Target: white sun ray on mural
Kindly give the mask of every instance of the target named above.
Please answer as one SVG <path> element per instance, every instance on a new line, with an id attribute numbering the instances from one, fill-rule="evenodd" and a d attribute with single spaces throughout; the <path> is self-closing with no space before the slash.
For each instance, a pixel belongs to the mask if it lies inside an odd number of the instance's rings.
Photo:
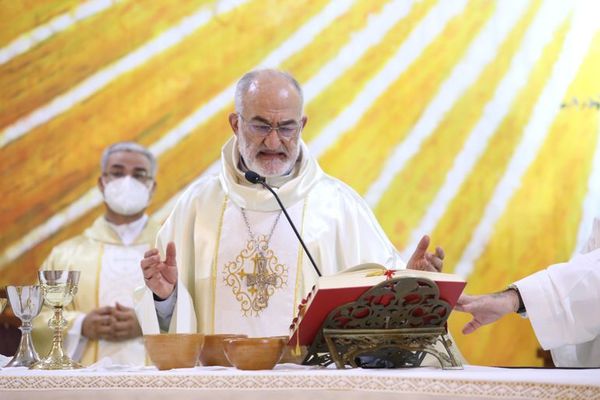
<path id="1" fill-rule="evenodd" d="M 496 187 L 492 197 L 486 208 L 482 217 L 458 263 L 455 272 L 463 276 L 468 277 L 472 270 L 475 263 L 483 252 L 493 233 L 495 225 L 505 210 L 508 203 L 519 186 L 523 175 L 536 156 L 555 117 L 553 113 L 547 111 L 560 104 L 570 84 L 576 76 L 577 72 L 587 53 L 594 35 L 598 28 L 596 17 L 587 7 L 577 7 L 571 26 L 566 38 L 558 60 L 555 64 L 550 77 L 536 103 L 531 117 L 524 129 L 523 137 L 514 153 L 504 174 Z M 557 13 L 564 13 L 569 10 L 557 9 Z M 546 19 L 544 23 L 550 22 Z"/>
<path id="2" fill-rule="evenodd" d="M 144 64 L 154 57 L 180 43 L 215 17 L 226 13 L 248 1 L 249 0 L 224 0 L 218 2 L 215 10 L 209 6 L 202 6 L 194 13 L 182 19 L 179 23 L 120 59 L 87 78 L 68 91 L 54 98 L 48 103 L 42 106 L 3 129 L 0 133 L 0 148 L 28 133 L 35 128 L 49 121 L 90 97 L 124 74 L 131 71 Z"/>
<path id="3" fill-rule="evenodd" d="M 101 204 L 103 199 L 96 187 L 92 187 L 86 193 L 63 210 L 55 214 L 42 224 L 36 227 L 7 248 L 0 257 L 0 268 L 18 257 L 62 228 Z M 318 14 L 312 18 L 287 40 L 264 59 L 258 66 L 276 66 L 309 44 L 317 35 L 337 18 L 349 9 L 355 0 L 333 0 Z M 235 82 L 199 108 L 150 147 L 154 155 L 158 157 L 192 132 L 196 128 L 222 109 L 232 102 Z M 167 214 L 175 199 L 174 198 L 159 210 L 159 219 L 162 214 Z"/>
<path id="4" fill-rule="evenodd" d="M 124 0 L 91 0 L 81 4 L 74 9 L 70 11 L 55 17 L 43 24 L 37 26 L 33 29 L 20 35 L 4 47 L 0 49 L 0 65 L 4 64 L 16 57 L 28 51 L 32 48 L 49 39 L 53 36 L 68 29 L 77 23 L 102 12 L 108 9 L 117 3 Z"/>
<path id="5" fill-rule="evenodd" d="M 527 31 L 518 52 L 514 57 L 507 72 L 500 82 L 493 97 L 486 105 L 480 119 L 470 133 L 461 150 L 455 158 L 454 164 L 447 174 L 444 182 L 418 225 L 411 234 L 411 238 L 404 251 L 404 255 L 409 254 L 410 249 L 414 248 L 423 234 L 431 232 L 435 228 L 446 211 L 448 206 L 460 189 L 462 185 L 485 150 L 489 141 L 503 120 L 509 112 L 513 102 L 520 90 L 526 83 L 529 75 L 542 53 L 545 46 L 553 37 L 553 33 L 565 19 L 569 10 L 566 3 L 544 2 Z"/>

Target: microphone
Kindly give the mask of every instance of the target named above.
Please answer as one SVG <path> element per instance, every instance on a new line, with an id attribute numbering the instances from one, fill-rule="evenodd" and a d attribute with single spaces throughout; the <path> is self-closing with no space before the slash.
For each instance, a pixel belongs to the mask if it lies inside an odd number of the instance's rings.
<path id="1" fill-rule="evenodd" d="M 286 210 L 275 191 L 266 183 L 266 179 L 255 172 L 250 170 L 245 173 L 245 177 L 248 182 L 255 184 L 260 184 L 272 193 L 297 237 L 309 259 L 317 274 L 320 278 L 322 276 L 315 262 L 306 246 Z"/>
<path id="2" fill-rule="evenodd" d="M 261 176 L 257 173 L 249 170 L 250 171 L 245 172 L 245 176 L 246 180 L 254 184 L 261 183 L 266 183 L 266 178 Z M 277 198 L 277 195 L 274 196 Z M 269 188 L 268 186 L 265 187 Z"/>

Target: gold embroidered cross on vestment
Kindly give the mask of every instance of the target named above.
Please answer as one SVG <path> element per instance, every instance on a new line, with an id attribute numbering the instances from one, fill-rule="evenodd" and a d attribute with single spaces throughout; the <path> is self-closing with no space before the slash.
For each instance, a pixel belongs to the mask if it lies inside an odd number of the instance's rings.
<path id="1" fill-rule="evenodd" d="M 232 261 L 226 264 L 223 271 L 225 284 L 231 287 L 236 300 L 240 303 L 242 315 L 247 316 L 258 316 L 262 310 L 268 307 L 269 299 L 277 290 L 287 285 L 288 270 L 286 266 L 280 263 L 273 250 L 269 248 L 269 243 L 281 215 L 280 210 L 268 235 L 255 236 L 251 229 L 244 209 L 241 209 L 242 216 L 246 225 L 250 239 L 240 254 Z M 252 262 L 252 273 L 248 273 L 245 265 Z"/>
<path id="2" fill-rule="evenodd" d="M 270 274 L 267 268 L 267 260 L 263 254 L 257 253 L 254 257 L 254 273 L 246 275 L 247 286 L 255 288 L 256 292 L 255 298 L 258 307 L 262 308 L 266 308 L 268 305 L 269 296 L 268 287 L 270 285 L 274 287 L 277 285 L 277 274 Z"/>

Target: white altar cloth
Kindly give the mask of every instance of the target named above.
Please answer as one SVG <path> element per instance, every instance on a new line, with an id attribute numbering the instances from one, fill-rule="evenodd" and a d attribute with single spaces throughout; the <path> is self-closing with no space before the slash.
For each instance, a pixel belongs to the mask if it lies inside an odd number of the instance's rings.
<path id="1" fill-rule="evenodd" d="M 106 368 L 97 366 L 75 371 L 32 371 L 22 368 L 5 368 L 0 370 L 0 399 L 20 399 L 33 400 L 56 399 L 181 399 L 235 399 L 254 400 L 283 399 L 287 400 L 302 399 L 320 400 L 333 399 L 345 400 L 360 399 L 416 399 L 420 400 L 459 399 L 554 399 L 585 400 L 600 399 L 600 369 L 519 369 L 466 366 L 464 370 L 444 370 L 428 367 L 408 369 L 353 369 L 341 370 L 303 367 L 290 364 L 283 364 L 270 371 L 241 371 L 234 368 L 208 367 L 159 371 L 153 367 L 133 368 L 115 366 Z"/>

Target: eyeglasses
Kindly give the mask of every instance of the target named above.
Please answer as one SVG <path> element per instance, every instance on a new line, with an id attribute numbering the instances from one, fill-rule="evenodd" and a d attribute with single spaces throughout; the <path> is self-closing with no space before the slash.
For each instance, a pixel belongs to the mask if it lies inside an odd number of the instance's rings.
<path id="1" fill-rule="evenodd" d="M 293 121 L 284 125 L 277 126 L 273 126 L 269 124 L 257 122 L 252 122 L 247 120 L 240 114 L 237 115 L 247 124 L 249 128 L 249 132 L 253 135 L 259 137 L 267 137 L 274 129 L 280 137 L 286 139 L 290 139 L 296 135 L 300 130 L 302 126 L 300 122 L 296 121 Z"/>
<path id="2" fill-rule="evenodd" d="M 140 172 L 135 172 L 130 176 L 138 181 L 143 184 L 145 184 L 149 181 L 153 181 L 153 177 L 147 173 L 142 171 L 138 171 Z M 111 180 L 115 180 L 129 175 L 121 171 L 112 171 L 103 173 L 103 176 L 107 176 Z"/>

